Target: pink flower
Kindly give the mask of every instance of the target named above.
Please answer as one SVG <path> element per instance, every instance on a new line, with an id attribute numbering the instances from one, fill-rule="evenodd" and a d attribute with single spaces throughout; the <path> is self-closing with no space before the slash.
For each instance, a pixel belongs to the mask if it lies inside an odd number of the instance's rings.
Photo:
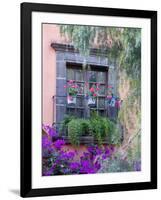
<path id="1" fill-rule="evenodd" d="M 90 89 L 90 92 L 94 92 L 94 88 L 92 86 Z"/>
<path id="2" fill-rule="evenodd" d="M 94 93 L 93 96 L 96 97 L 97 95 L 98 94 Z"/>
<path id="3" fill-rule="evenodd" d="M 108 85 L 108 88 L 113 88 L 112 85 Z"/>
<path id="4" fill-rule="evenodd" d="M 108 94 L 107 99 L 111 99 L 112 97 L 113 96 L 109 95 Z"/>
<path id="5" fill-rule="evenodd" d="M 64 88 L 67 88 L 66 84 L 65 86 L 64 84 Z"/>
<path id="6" fill-rule="evenodd" d="M 75 81 L 73 80 L 69 80 L 69 83 L 73 83 Z"/>
<path id="7" fill-rule="evenodd" d="M 121 106 L 121 101 L 117 100 L 115 104 L 116 108 L 118 108 L 118 110 Z"/>

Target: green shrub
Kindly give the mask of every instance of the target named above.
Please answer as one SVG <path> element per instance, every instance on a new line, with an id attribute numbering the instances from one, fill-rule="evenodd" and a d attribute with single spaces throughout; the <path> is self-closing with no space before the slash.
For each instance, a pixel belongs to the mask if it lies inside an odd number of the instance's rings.
<path id="1" fill-rule="evenodd" d="M 98 118 L 94 118 L 89 121 L 91 121 L 92 133 L 92 134 L 96 140 L 97 140 L 99 145 L 101 145 L 103 141 L 104 135 L 104 133 L 105 135 L 107 130 L 105 128 L 104 124 L 101 122 L 103 121 Z"/>
<path id="2" fill-rule="evenodd" d="M 90 120 L 91 122 L 92 132 L 93 136 L 97 139 L 99 145 L 101 145 L 104 139 L 107 137 L 109 145 L 110 144 L 118 144 L 120 140 L 119 130 L 118 129 L 115 123 L 110 120 L 107 118 L 99 116 L 96 112 L 93 112 Z"/>
<path id="3" fill-rule="evenodd" d="M 71 115 L 65 115 L 63 121 L 62 120 L 61 125 L 59 131 L 61 133 L 67 130 L 68 126 L 68 123 L 73 119 L 75 119 L 75 117 Z"/>
<path id="4" fill-rule="evenodd" d="M 80 141 L 80 136 L 90 135 L 92 132 L 92 130 L 90 120 L 78 118 L 74 119 L 72 119 L 72 120 L 68 122 L 67 127 L 69 139 L 70 140 L 72 144 L 77 145 L 79 145 Z"/>
<path id="5" fill-rule="evenodd" d="M 99 145 L 103 145 L 102 144 L 105 138 L 107 138 L 109 144 L 119 144 L 120 142 L 120 135 L 119 130 L 116 124 L 112 121 L 107 118 L 99 116 L 96 112 L 93 112 L 90 119 L 75 118 L 74 116 L 65 116 L 64 120 L 62 122 L 61 129 L 62 131 L 67 130 L 70 142 L 75 145 L 79 145 L 80 141 L 80 136 L 92 135 L 98 142 Z"/>
<path id="6" fill-rule="evenodd" d="M 92 133 L 92 129 L 90 120 L 86 119 L 78 119 L 79 122 L 81 127 L 81 135 L 86 136 L 87 135 L 91 135 Z"/>
<path id="7" fill-rule="evenodd" d="M 69 139 L 73 145 L 79 145 L 80 143 L 80 137 L 82 134 L 82 130 L 80 122 L 78 119 L 72 119 L 68 124 L 68 135 Z"/>

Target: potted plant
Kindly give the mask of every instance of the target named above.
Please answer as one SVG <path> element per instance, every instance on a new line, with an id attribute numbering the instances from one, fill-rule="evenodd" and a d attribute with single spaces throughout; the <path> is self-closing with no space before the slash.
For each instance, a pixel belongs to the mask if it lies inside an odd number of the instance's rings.
<path id="1" fill-rule="evenodd" d="M 87 93 L 88 106 L 95 107 L 96 105 L 96 97 L 98 96 L 97 91 L 99 90 L 98 86 L 97 86 L 93 84 L 91 88 L 89 90 L 88 95 Z"/>
<path id="2" fill-rule="evenodd" d="M 67 103 L 70 104 L 76 104 L 76 98 L 78 91 L 78 85 L 76 83 L 75 84 L 73 80 L 70 80 L 66 83 L 68 84 L 63 87 L 67 88 Z"/>

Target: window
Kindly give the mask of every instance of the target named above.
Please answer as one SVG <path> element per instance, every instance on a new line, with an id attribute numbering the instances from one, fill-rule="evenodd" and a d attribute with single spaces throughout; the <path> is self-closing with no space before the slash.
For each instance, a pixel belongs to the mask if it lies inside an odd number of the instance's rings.
<path id="1" fill-rule="evenodd" d="M 59 130 L 60 135 L 67 136 L 65 129 L 65 127 L 61 132 L 60 129 L 65 121 L 65 115 L 70 114 L 68 115 L 73 115 L 80 118 L 87 118 L 91 116 L 91 113 L 94 109 L 100 116 L 107 116 L 110 118 L 109 110 L 106 99 L 108 88 L 107 89 L 108 84 L 113 85 L 116 75 L 116 71 L 114 67 L 109 67 L 109 61 L 107 57 L 107 51 L 102 51 L 102 49 L 100 54 L 98 49 L 90 49 L 90 54 L 86 57 L 86 61 L 89 69 L 84 69 L 83 64 L 84 60 L 84 56 L 81 55 L 74 47 L 74 46 L 57 43 L 52 43 L 52 47 L 56 52 L 56 89 L 55 93 L 53 97 L 53 126 L 55 126 L 57 130 Z M 72 99 L 68 98 L 69 96 L 69 88 L 66 88 L 67 84 L 71 80 L 78 85 L 78 90 L 76 95 Z M 97 84 L 99 89 L 95 98 L 95 104 L 89 104 L 89 101 L 87 97 L 90 88 L 94 86 L 97 87 Z M 75 103 L 69 103 L 70 101 L 75 100 Z M 70 92 L 70 97 L 72 94 Z"/>
<path id="2" fill-rule="evenodd" d="M 66 105 L 66 110 L 67 114 L 76 116 L 77 117 L 85 118 L 90 117 L 91 111 L 94 110 L 100 114 L 102 116 L 107 116 L 106 102 L 105 101 L 107 95 L 108 75 L 108 69 L 107 67 L 95 66 L 90 66 L 90 69 L 83 69 L 82 65 L 68 63 L 66 67 L 67 69 L 67 73 L 66 82 L 67 84 L 72 80 L 74 84 L 78 86 L 78 92 L 76 96 L 76 101 L 77 102 L 69 104 L 68 101 Z M 88 94 L 91 88 L 95 88 L 97 90 L 97 94 L 95 98 L 95 104 L 91 105 L 88 104 L 88 100 L 90 96 Z"/>

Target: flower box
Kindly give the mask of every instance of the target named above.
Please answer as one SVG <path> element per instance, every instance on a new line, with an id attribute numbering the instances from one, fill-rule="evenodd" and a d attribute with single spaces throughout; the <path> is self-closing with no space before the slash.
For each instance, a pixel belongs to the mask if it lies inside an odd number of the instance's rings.
<path id="1" fill-rule="evenodd" d="M 96 98 L 90 97 L 88 99 L 88 106 L 96 106 Z"/>
<path id="2" fill-rule="evenodd" d="M 77 97 L 68 95 L 67 98 L 67 103 L 70 104 L 76 104 L 76 98 Z"/>

